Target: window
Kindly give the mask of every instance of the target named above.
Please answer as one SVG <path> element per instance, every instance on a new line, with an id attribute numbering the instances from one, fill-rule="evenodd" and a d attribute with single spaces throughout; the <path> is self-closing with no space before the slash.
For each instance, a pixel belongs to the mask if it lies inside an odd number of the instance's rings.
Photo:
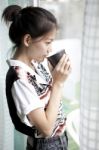
<path id="1" fill-rule="evenodd" d="M 82 33 L 83 15 L 84 4 L 83 0 L 40 0 L 40 6 L 49 10 L 55 15 L 58 21 L 59 25 L 59 29 L 56 40 L 53 45 L 53 50 L 56 51 L 57 51 L 64 48 L 66 49 L 66 53 L 68 53 L 71 59 L 72 67 L 72 72 L 70 76 L 66 82 L 64 86 L 63 94 L 64 104 L 64 109 L 68 117 L 72 116 L 71 118 L 73 119 L 75 116 L 72 115 L 76 115 L 78 118 L 79 116 L 79 110 L 76 109 L 79 108 L 80 92 L 80 69 L 81 51 L 81 41 Z M 71 138 L 71 132 L 69 138 L 70 138 L 69 147 L 71 150 L 75 150 L 79 149 L 78 138 L 77 136 L 77 140 L 72 138 L 76 137 L 75 136 Z M 71 128 L 75 128 L 74 130 L 76 130 L 76 129 L 75 124 L 76 126 L 75 122 L 73 125 L 69 125 L 73 127 Z M 70 124 L 72 124 L 74 120 L 71 120 L 68 119 Z M 79 123 L 79 118 L 78 119 L 78 123 Z M 75 110 L 74 112 L 72 111 Z M 78 129 L 78 124 L 77 126 Z"/>

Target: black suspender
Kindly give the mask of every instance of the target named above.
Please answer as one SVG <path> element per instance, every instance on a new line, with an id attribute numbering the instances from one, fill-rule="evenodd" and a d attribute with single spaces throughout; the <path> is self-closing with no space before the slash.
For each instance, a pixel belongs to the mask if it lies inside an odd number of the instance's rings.
<path id="1" fill-rule="evenodd" d="M 32 127 L 25 125 L 27 124 L 22 123 L 20 119 L 17 114 L 17 110 L 12 96 L 11 91 L 12 86 L 15 80 L 16 81 L 18 79 L 17 75 L 13 67 L 10 67 L 7 73 L 6 80 L 6 96 L 8 105 L 9 111 L 11 118 L 16 130 L 17 130 L 22 133 L 33 137 L 34 135 L 34 130 Z"/>

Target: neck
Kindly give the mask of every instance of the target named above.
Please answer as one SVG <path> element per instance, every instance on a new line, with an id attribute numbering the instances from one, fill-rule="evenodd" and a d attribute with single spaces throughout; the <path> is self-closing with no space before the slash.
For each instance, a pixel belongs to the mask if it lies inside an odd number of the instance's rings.
<path id="1" fill-rule="evenodd" d="M 31 60 L 28 56 L 27 54 L 27 50 L 23 49 L 19 49 L 21 48 L 17 49 L 13 57 L 13 59 L 21 61 L 28 65 L 29 67 L 33 68 L 33 66 L 31 64 Z"/>

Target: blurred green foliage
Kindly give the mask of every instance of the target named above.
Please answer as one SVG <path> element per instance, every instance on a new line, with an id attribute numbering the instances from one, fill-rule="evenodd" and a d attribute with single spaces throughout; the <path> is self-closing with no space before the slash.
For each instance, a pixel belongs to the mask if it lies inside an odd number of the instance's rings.
<path id="1" fill-rule="evenodd" d="M 78 108 L 79 108 L 79 102 L 77 101 L 72 102 L 74 101 L 72 100 L 70 100 L 63 97 L 63 108 L 66 115 L 70 113 L 72 111 Z M 69 134 L 68 132 L 68 140 L 69 138 L 68 142 L 69 140 L 68 145 L 68 150 L 79 150 L 79 147 L 72 138 Z M 79 83 L 77 86 L 79 87 Z"/>

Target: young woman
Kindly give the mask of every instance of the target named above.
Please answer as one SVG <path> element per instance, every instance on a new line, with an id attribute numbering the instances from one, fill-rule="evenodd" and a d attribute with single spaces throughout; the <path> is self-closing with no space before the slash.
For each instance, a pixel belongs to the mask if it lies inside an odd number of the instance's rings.
<path id="1" fill-rule="evenodd" d="M 9 65 L 9 69 L 7 73 L 6 80 L 6 93 L 9 110 L 11 117 L 16 129 L 24 134 L 29 135 L 27 141 L 27 150 L 67 150 L 67 144 L 66 123 L 66 119 L 62 111 L 62 101 L 61 101 L 63 85 L 65 81 L 69 75 L 71 70 L 71 66 L 70 61 L 68 55 L 64 54 L 63 56 L 52 72 L 48 70 L 50 70 L 50 66 L 47 62 L 47 57 L 52 50 L 52 43 L 55 37 L 57 30 L 57 22 L 54 16 L 48 11 L 42 8 L 38 7 L 27 7 L 22 9 L 20 6 L 12 5 L 4 9 L 2 16 L 6 23 L 10 23 L 9 36 L 11 40 L 14 44 L 14 48 L 15 52 L 12 58 L 7 61 Z"/>

